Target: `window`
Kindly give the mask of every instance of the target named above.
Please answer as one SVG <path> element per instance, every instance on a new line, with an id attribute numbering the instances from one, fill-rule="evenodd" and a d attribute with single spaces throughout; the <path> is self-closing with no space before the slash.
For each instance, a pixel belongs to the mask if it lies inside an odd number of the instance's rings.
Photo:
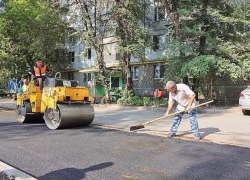
<path id="1" fill-rule="evenodd" d="M 68 78 L 69 80 L 73 80 L 74 78 L 73 72 L 69 72 L 68 74 Z"/>
<path id="2" fill-rule="evenodd" d="M 91 59 L 91 48 L 88 48 L 87 51 L 87 59 Z"/>
<path id="3" fill-rule="evenodd" d="M 108 24 L 104 27 L 105 26 L 101 27 L 101 31 L 104 37 L 110 37 L 115 35 L 116 29 L 115 25 L 113 23 L 109 23 L 111 24 Z"/>
<path id="4" fill-rule="evenodd" d="M 110 12 L 112 7 L 112 3 L 110 2 L 105 2 L 107 3 L 102 3 L 101 6 L 102 11 L 101 9 L 101 15 L 103 15 Z"/>
<path id="5" fill-rule="evenodd" d="M 159 49 L 159 36 L 153 36 L 153 49 L 154 51 Z"/>
<path id="6" fill-rule="evenodd" d="M 77 37 L 75 35 L 71 35 L 70 38 L 70 43 L 76 43 L 76 41 Z"/>
<path id="7" fill-rule="evenodd" d="M 69 52 L 69 60 L 70 62 L 74 62 L 75 60 L 75 52 Z"/>
<path id="8" fill-rule="evenodd" d="M 121 57 L 120 53 L 116 53 L 116 60 L 121 60 Z"/>
<path id="9" fill-rule="evenodd" d="M 88 81 L 92 81 L 92 74 L 90 73 L 87 74 Z"/>
<path id="10" fill-rule="evenodd" d="M 84 73 L 83 76 L 83 82 L 85 82 L 86 84 L 88 77 L 87 73 Z"/>
<path id="11" fill-rule="evenodd" d="M 111 87 L 119 87 L 119 77 L 111 77 Z"/>
<path id="12" fill-rule="evenodd" d="M 65 51 L 63 50 L 58 49 L 57 51 L 56 49 L 56 54 L 57 52 L 56 57 L 57 59 L 61 60 L 65 59 Z"/>
<path id="13" fill-rule="evenodd" d="M 132 74 L 134 75 L 132 75 L 133 79 L 139 79 L 139 67 L 138 66 L 134 66 Z"/>
<path id="14" fill-rule="evenodd" d="M 153 48 L 154 52 L 155 50 L 164 49 L 166 46 L 167 39 L 165 35 L 156 35 L 154 36 L 153 37 Z"/>
<path id="15" fill-rule="evenodd" d="M 162 65 L 154 65 L 154 78 L 163 78 L 164 72 L 164 66 Z"/>
<path id="16" fill-rule="evenodd" d="M 165 20 L 165 7 L 164 6 L 162 7 L 156 7 L 155 10 L 155 21 L 160 21 Z"/>
<path id="17" fill-rule="evenodd" d="M 165 49 L 166 47 L 167 39 L 166 35 L 160 35 L 159 38 L 159 49 Z"/>

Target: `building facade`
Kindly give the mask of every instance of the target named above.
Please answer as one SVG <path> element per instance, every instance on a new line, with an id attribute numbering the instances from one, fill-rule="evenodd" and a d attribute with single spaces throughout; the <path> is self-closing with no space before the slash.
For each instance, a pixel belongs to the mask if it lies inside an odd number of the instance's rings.
<path id="1" fill-rule="evenodd" d="M 152 0 L 150 0 L 150 5 L 145 14 L 147 20 L 144 22 L 143 26 L 151 30 L 149 36 L 148 36 L 154 45 L 153 47 L 146 47 L 144 51 L 146 60 L 142 61 L 141 59 L 135 57 L 131 57 L 132 72 L 134 89 L 135 94 L 139 96 L 153 96 L 155 89 L 163 90 L 165 84 L 163 81 L 164 72 L 166 71 L 165 64 L 167 61 L 167 55 L 163 55 L 168 42 L 168 38 L 166 35 L 166 30 L 169 23 L 167 17 L 164 6 Z M 104 96 L 104 89 L 98 81 L 97 74 L 98 70 L 96 66 L 95 51 L 90 47 L 85 47 L 80 43 L 69 38 L 66 46 L 68 53 L 69 61 L 69 65 L 63 73 L 63 78 L 78 80 L 81 86 L 85 86 L 89 88 L 92 96 Z M 107 69 L 110 70 L 109 79 L 111 92 L 116 88 L 123 89 L 124 80 L 127 76 L 124 72 L 122 68 L 121 58 L 117 52 L 116 54 L 116 45 L 119 40 L 115 36 L 113 31 L 106 33 L 103 42 L 104 52 L 103 50 L 104 59 Z M 69 4 L 69 1 L 61 1 L 65 4 Z M 70 12 L 66 15 L 70 17 Z M 81 54 L 85 51 L 84 55 Z"/>

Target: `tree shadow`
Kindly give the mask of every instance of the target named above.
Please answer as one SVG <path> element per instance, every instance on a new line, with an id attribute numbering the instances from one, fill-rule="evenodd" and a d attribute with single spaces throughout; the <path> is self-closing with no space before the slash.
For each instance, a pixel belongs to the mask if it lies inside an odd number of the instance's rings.
<path id="1" fill-rule="evenodd" d="M 68 168 L 63 169 L 54 171 L 51 172 L 46 174 L 43 176 L 38 177 L 39 180 L 75 180 L 80 180 L 84 178 L 87 172 L 94 171 L 102 169 L 107 168 L 113 165 L 115 163 L 109 162 L 105 162 L 100 164 L 94 165 L 84 169 Z"/>

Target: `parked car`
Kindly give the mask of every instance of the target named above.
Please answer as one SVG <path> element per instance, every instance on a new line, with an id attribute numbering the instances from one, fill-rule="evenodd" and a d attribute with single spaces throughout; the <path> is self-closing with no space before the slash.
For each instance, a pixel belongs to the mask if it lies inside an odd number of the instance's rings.
<path id="1" fill-rule="evenodd" d="M 248 88 L 244 90 L 240 93 L 239 102 L 239 108 L 243 111 L 241 112 L 245 115 L 250 115 L 250 88 Z"/>
<path id="2" fill-rule="evenodd" d="M 4 89 L 0 89 L 0 96 L 7 96 L 8 94 L 8 92 Z"/>

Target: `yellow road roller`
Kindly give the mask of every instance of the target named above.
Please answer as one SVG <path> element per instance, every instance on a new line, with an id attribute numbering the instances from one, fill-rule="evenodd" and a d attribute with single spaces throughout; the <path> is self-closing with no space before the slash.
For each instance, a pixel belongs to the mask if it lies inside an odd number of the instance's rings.
<path id="1" fill-rule="evenodd" d="M 79 86 L 77 81 L 73 80 L 67 80 L 59 78 L 47 78 L 44 83 L 44 87 L 42 93 L 39 87 L 33 79 L 28 86 L 27 90 L 17 96 L 17 121 L 24 123 L 29 123 L 41 121 L 45 121 L 46 125 L 52 130 L 80 126 L 86 126 L 92 123 L 94 116 L 94 110 L 90 103 L 93 100 L 89 93 L 89 89 L 85 87 Z"/>

